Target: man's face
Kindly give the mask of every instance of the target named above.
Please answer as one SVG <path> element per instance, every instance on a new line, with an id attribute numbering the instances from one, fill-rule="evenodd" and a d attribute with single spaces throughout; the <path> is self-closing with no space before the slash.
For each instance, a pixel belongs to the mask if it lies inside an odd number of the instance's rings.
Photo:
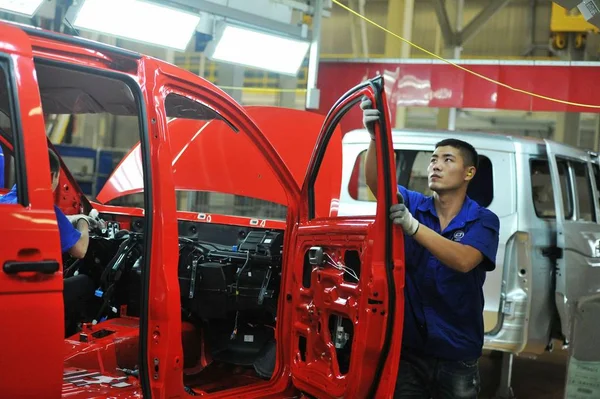
<path id="1" fill-rule="evenodd" d="M 460 150 L 451 146 L 440 146 L 433 152 L 428 168 L 428 185 L 431 190 L 438 193 L 455 190 L 466 184 L 471 180 L 475 173 L 475 167 L 465 167 L 463 158 Z M 469 171 L 472 174 L 469 176 Z"/>
<path id="2" fill-rule="evenodd" d="M 57 174 L 51 174 L 52 180 L 52 191 L 54 192 L 58 186 L 59 182 L 59 178 L 60 172 L 55 173 Z"/>

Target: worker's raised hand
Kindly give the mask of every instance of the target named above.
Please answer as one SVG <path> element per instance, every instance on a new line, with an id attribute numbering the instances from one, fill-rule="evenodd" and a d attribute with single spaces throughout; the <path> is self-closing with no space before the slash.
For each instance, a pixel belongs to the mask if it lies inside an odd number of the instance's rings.
<path id="1" fill-rule="evenodd" d="M 370 99 L 366 97 L 363 97 L 361 102 L 360 107 L 363 111 L 363 124 L 368 131 L 373 141 L 375 138 L 374 128 L 373 127 L 375 122 L 379 120 L 380 112 L 372 107 L 372 103 Z"/>
<path id="2" fill-rule="evenodd" d="M 407 235 L 412 236 L 417 232 L 419 226 L 419 222 L 415 219 L 408 209 L 404 203 L 404 199 L 400 193 L 398 193 L 398 197 L 399 203 L 391 206 L 390 209 L 390 218 L 394 224 L 401 226 L 404 231 Z"/>

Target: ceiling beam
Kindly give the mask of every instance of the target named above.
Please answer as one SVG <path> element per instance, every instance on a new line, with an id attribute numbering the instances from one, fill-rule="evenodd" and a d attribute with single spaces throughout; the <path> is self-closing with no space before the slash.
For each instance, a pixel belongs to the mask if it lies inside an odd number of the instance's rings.
<path id="1" fill-rule="evenodd" d="M 509 0 L 494 0 L 488 4 L 485 9 L 480 12 L 477 16 L 472 19 L 467 26 L 458 33 L 457 41 L 460 46 L 464 45 L 467 41 L 471 39 L 483 26 L 487 22 L 499 11 L 511 1 Z"/>
<path id="2" fill-rule="evenodd" d="M 447 47 L 454 47 L 458 45 L 457 40 L 457 36 L 451 27 L 446 8 L 444 0 L 432 0 L 433 5 L 441 30 L 442 36 Z"/>

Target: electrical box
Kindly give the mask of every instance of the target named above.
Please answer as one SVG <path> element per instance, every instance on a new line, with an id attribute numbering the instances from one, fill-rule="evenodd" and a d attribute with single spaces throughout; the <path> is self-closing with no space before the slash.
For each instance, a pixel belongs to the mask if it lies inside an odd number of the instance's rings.
<path id="1" fill-rule="evenodd" d="M 577 7 L 581 14 L 585 19 L 588 22 L 598 28 L 600 28 L 600 0 L 555 0 L 554 2 L 567 10 L 571 10 Z"/>
<path id="2" fill-rule="evenodd" d="M 585 0 L 579 4 L 578 7 L 579 10 L 586 20 L 595 26 L 600 28 L 600 0 Z"/>

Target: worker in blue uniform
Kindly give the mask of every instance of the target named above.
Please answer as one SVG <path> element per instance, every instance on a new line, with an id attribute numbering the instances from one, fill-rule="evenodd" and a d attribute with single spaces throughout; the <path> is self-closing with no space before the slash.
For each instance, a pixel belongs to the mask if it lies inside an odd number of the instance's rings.
<path id="1" fill-rule="evenodd" d="M 66 216 L 55 204 L 54 208 L 60 237 L 61 252 L 80 259 L 84 257 L 87 251 L 89 242 L 89 229 L 97 227 L 99 221 L 88 216 L 80 214 Z M 66 336 L 75 332 L 77 315 L 81 310 L 85 301 L 93 297 L 94 289 L 93 281 L 88 275 L 79 275 L 64 279 L 64 288 L 63 293 L 65 308 Z M 49 156 L 52 186 L 54 192 L 58 186 L 60 173 L 60 164 L 58 156 L 49 148 Z M 15 184 L 11 190 L 0 198 L 0 204 L 18 203 L 17 188 Z"/>
<path id="2" fill-rule="evenodd" d="M 468 143 L 453 138 L 437 142 L 428 167 L 428 186 L 433 193 L 430 197 L 398 185 L 399 203 L 391 207 L 389 216 L 394 223 L 403 229 L 405 240 L 405 310 L 401 359 L 394 398 L 428 398 L 476 398 L 480 390 L 478 360 L 482 353 L 484 333 L 483 313 L 484 301 L 483 286 L 487 272 L 494 270 L 499 238 L 499 219 L 493 212 L 480 206 L 467 196 L 467 186 L 476 173 L 478 156 L 476 150 Z M 361 105 L 364 125 L 369 130 L 372 139 L 367 154 L 365 168 L 366 181 L 373 194 L 377 197 L 377 167 L 373 125 L 379 118 L 380 112 L 373 108 L 370 100 L 363 98 Z"/>
<path id="3" fill-rule="evenodd" d="M 76 258 L 83 258 L 86 254 L 89 242 L 89 237 L 88 233 L 89 229 L 97 227 L 97 220 L 83 214 L 66 216 L 55 204 L 54 209 L 58 225 L 62 252 L 67 253 Z M 55 191 L 58 186 L 60 171 L 60 163 L 57 155 L 50 149 L 49 154 L 52 184 L 52 190 Z M 17 203 L 17 187 L 16 183 L 7 194 L 0 196 L 0 204 L 5 203 Z"/>

